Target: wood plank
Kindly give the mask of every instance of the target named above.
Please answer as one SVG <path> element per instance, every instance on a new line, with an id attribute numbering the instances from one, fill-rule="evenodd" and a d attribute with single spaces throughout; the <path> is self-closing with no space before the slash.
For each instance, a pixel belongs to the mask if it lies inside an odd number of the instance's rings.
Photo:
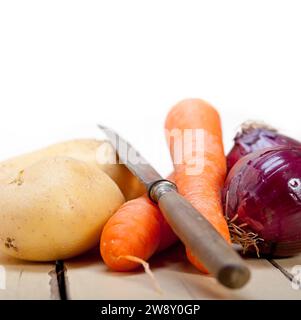
<path id="1" fill-rule="evenodd" d="M 150 263 L 153 272 L 163 291 L 163 294 L 159 294 L 154 288 L 148 276 L 142 271 L 130 273 L 120 273 L 109 271 L 100 259 L 98 251 L 91 252 L 81 257 L 64 262 L 67 269 L 68 289 L 70 299 L 300 299 L 300 293 L 292 289 L 289 281 L 276 269 L 267 260 L 248 259 L 247 262 L 251 269 L 252 273 L 252 278 L 249 284 L 241 290 L 229 290 L 221 286 L 210 276 L 202 275 L 192 266 L 186 260 L 184 250 L 180 245 L 167 251 L 153 258 Z"/>
<path id="2" fill-rule="evenodd" d="M 54 299 L 58 299 L 58 292 L 56 286 L 56 275 L 52 272 L 55 267 L 53 263 L 35 263 L 18 260 L 0 253 L 0 279 L 0 300 L 19 299 L 29 300 L 32 299 L 39 299 L 43 300 Z M 3 284 L 3 269 L 5 273 L 5 289 L 1 288 L 1 284 Z M 54 277 L 52 283 L 52 292 L 50 284 L 51 277 L 49 273 L 51 273 Z"/>
<path id="3" fill-rule="evenodd" d="M 180 246 L 159 255 L 151 260 L 151 267 L 163 291 L 162 295 L 156 292 L 148 276 L 141 271 L 132 273 L 117 273 L 109 271 L 101 261 L 97 251 L 91 252 L 83 256 L 65 262 L 67 269 L 67 278 L 68 294 L 71 299 L 301 299 L 301 290 L 294 290 L 289 282 L 279 270 L 275 269 L 267 260 L 250 259 L 246 260 L 252 271 L 252 279 L 246 287 L 240 290 L 231 291 L 220 286 L 209 276 L 200 275 L 185 259 L 184 252 Z M 0 254 L 0 265 L 4 266 L 6 274 L 6 290 L 0 289 L 0 299 L 58 299 L 58 292 L 55 288 L 56 282 L 53 264 L 31 263 L 17 260 Z M 275 261 L 289 272 L 294 265 L 301 265 L 301 256 Z M 49 272 L 54 274 L 54 283 L 52 296 L 49 283 L 51 279 Z"/>

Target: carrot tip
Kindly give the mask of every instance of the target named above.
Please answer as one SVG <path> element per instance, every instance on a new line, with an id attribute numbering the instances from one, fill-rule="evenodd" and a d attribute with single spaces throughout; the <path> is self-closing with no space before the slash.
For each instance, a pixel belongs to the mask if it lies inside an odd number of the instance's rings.
<path id="1" fill-rule="evenodd" d="M 150 278 L 155 289 L 158 293 L 162 295 L 163 293 L 163 292 L 158 282 L 150 268 L 149 263 L 142 259 L 141 258 L 129 255 L 124 255 L 126 256 L 120 256 L 116 259 L 124 259 L 135 262 L 140 263 L 143 267 L 145 272 Z"/>

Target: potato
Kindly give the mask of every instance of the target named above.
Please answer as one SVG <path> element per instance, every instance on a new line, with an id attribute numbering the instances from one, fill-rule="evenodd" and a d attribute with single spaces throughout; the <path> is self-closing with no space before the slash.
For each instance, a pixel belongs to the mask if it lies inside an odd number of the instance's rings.
<path id="1" fill-rule="evenodd" d="M 123 193 L 126 200 L 130 200 L 139 196 L 145 192 L 145 188 L 130 172 L 124 165 L 106 163 L 110 159 L 116 155 L 112 147 L 107 141 L 103 141 L 90 139 L 78 139 L 55 144 L 45 148 L 26 154 L 10 159 L 0 163 L 0 179 L 12 171 L 15 175 L 24 168 L 33 164 L 38 161 L 49 157 L 60 156 L 65 156 L 84 161 L 99 168 L 107 173 L 117 184 Z"/>
<path id="2" fill-rule="evenodd" d="M 32 160 L 25 156 L 23 169 L 15 176 L 10 169 L 6 176 L 2 175 L 0 183 L 0 250 L 9 255 L 22 259 L 36 261 L 48 261 L 73 257 L 97 245 L 102 228 L 108 219 L 124 202 L 124 197 L 117 185 L 107 174 L 84 161 L 68 157 L 57 157 L 45 158 L 31 165 L 27 166 Z M 38 155 L 34 154 L 33 159 L 37 161 Z M 14 168 L 18 167 L 20 163 L 14 164 Z"/>

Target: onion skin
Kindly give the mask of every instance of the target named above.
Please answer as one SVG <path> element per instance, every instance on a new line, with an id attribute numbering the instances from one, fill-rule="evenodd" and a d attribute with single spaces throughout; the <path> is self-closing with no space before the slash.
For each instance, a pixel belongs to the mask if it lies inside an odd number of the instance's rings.
<path id="1" fill-rule="evenodd" d="M 253 152 L 261 150 L 265 148 L 274 147 L 284 146 L 293 147 L 301 147 L 301 143 L 298 141 L 287 136 L 283 135 L 279 133 L 275 130 L 263 125 L 250 124 L 248 125 L 242 125 L 242 129 L 240 133 L 238 133 L 234 139 L 234 145 L 227 157 L 227 164 L 228 172 L 238 160 L 247 155 Z"/>
<path id="2" fill-rule="evenodd" d="M 301 252 L 301 148 L 291 147 L 280 147 L 261 150 L 244 157 L 235 164 L 227 177 L 223 191 L 223 199 L 225 214 L 231 221 L 237 214 L 236 225 L 245 224 L 244 230 L 258 234 L 264 241 L 258 243 L 260 254 L 278 257 L 282 257 L 294 255 Z"/>

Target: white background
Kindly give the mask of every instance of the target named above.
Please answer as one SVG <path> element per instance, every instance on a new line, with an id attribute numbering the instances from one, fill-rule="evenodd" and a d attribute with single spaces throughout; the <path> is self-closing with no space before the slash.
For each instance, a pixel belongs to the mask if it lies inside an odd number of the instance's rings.
<path id="1" fill-rule="evenodd" d="M 164 118 L 169 108 L 184 97 L 203 97 L 219 109 L 222 117 L 226 150 L 230 148 L 232 139 L 240 123 L 249 119 L 262 120 L 301 140 L 301 2 L 287 0 L 217 1 L 165 0 L 49 1 L 23 1 L 0 1 L 0 158 L 4 158 L 58 141 L 73 138 L 101 136 L 95 125 L 99 122 L 116 129 L 129 140 L 164 174 L 170 171 L 171 166 L 163 135 Z"/>

